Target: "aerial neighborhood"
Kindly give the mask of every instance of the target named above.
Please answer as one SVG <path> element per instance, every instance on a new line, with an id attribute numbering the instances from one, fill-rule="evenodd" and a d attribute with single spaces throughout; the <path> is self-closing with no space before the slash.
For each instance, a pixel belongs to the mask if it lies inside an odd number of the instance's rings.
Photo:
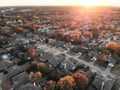
<path id="1" fill-rule="evenodd" d="M 120 90 L 120 8 L 108 8 L 102 9 L 98 8 L 98 10 L 94 9 L 89 10 L 76 7 L 32 7 L 10 7 L 2 8 L 1 6 L 0 11 L 0 90 Z"/>

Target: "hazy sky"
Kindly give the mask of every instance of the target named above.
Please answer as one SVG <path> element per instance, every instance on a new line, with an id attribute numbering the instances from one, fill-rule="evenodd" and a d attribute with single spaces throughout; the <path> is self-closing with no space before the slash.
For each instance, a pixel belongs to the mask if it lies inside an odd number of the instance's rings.
<path id="1" fill-rule="evenodd" d="M 25 5 L 40 5 L 38 6 L 43 5 L 80 5 L 80 0 L 0 0 L 0 6 L 10 6 Z M 119 6 L 120 8 L 120 0 L 99 0 L 100 2 L 99 6 L 100 5 L 115 6 Z M 91 0 L 86 0 L 89 2 L 87 3 L 91 2 Z"/>

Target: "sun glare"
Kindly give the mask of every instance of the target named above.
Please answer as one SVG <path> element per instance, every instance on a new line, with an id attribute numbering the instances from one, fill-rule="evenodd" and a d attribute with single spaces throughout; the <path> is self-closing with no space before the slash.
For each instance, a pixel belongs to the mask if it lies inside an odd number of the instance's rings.
<path id="1" fill-rule="evenodd" d="M 100 5 L 100 0 L 79 0 L 80 4 L 80 5 L 85 6 L 96 6 Z"/>

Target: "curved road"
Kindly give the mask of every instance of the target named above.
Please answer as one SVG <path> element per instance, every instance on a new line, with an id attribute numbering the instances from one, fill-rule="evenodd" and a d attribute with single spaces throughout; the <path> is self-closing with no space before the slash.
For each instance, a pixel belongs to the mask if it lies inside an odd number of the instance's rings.
<path id="1" fill-rule="evenodd" d="M 104 77 L 107 77 L 108 76 L 115 79 L 116 77 L 116 75 L 115 75 L 111 73 L 110 74 L 110 69 L 107 68 L 106 70 L 102 70 L 102 69 L 96 66 L 91 63 L 89 63 L 83 60 L 78 58 L 77 56 L 73 56 L 69 54 L 68 54 L 65 52 L 60 51 L 55 48 L 48 47 L 47 45 L 43 45 L 40 43 L 38 43 L 34 46 L 37 46 L 39 48 L 44 48 L 46 52 L 47 51 L 53 51 L 57 53 L 58 54 L 65 54 L 66 56 L 66 58 L 71 58 L 71 57 L 78 61 L 79 62 L 85 64 L 85 65 L 90 67 L 91 69 L 92 70 Z"/>

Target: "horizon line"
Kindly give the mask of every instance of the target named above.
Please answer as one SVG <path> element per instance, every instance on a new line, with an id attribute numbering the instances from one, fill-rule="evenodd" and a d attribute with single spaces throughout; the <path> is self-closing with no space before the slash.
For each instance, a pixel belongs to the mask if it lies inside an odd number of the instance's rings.
<path id="1" fill-rule="evenodd" d="M 64 6 L 77 7 L 116 7 L 120 8 L 120 6 L 118 6 L 112 5 L 114 6 L 110 5 L 101 5 L 89 6 L 77 5 L 9 5 L 11 6 L 7 5 L 3 5 L 5 6 L 0 6 L 1 7 L 31 7 L 29 6 L 34 7 L 39 7 L 43 6 L 41 7 L 47 6 L 51 7 L 58 6 Z"/>

